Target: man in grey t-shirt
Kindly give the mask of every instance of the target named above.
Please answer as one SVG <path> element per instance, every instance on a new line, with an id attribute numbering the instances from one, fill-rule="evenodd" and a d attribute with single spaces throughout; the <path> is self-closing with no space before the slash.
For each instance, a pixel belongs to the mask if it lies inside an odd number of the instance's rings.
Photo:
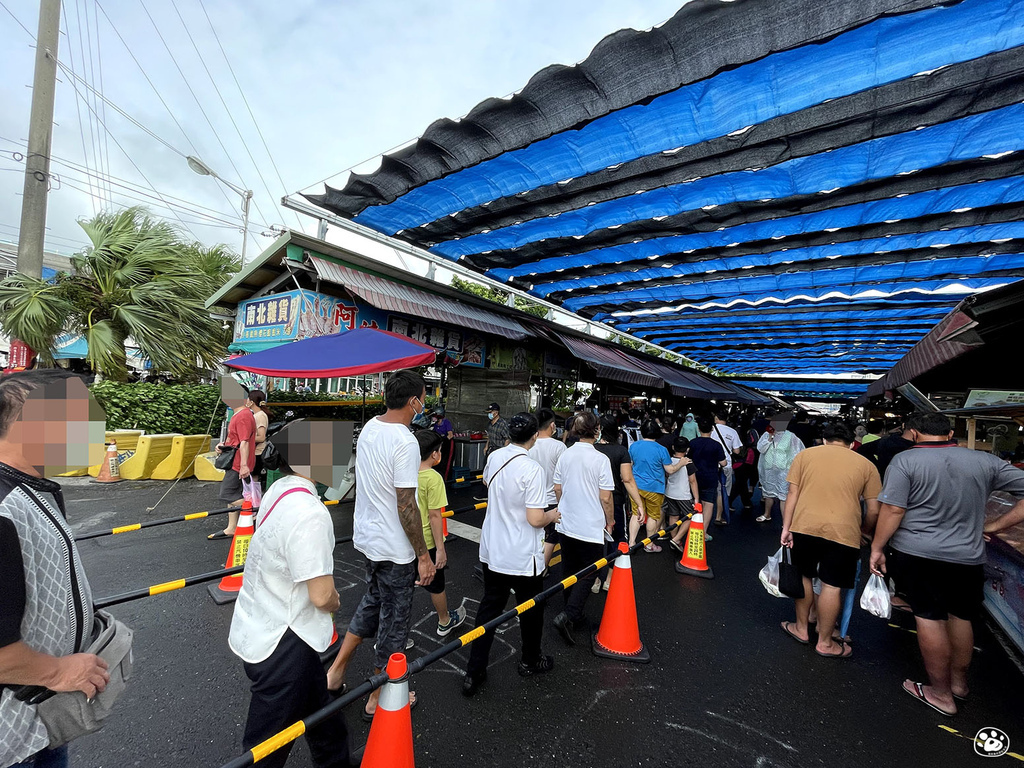
<path id="1" fill-rule="evenodd" d="M 888 467 L 879 499 L 881 508 L 871 548 L 871 571 L 879 576 L 891 571 L 915 615 L 919 645 L 931 685 L 905 680 L 903 690 L 944 715 L 956 714 L 955 699 L 968 696 L 967 673 L 973 649 L 972 620 L 978 616 L 983 598 L 985 552 L 983 534 L 997 532 L 1024 520 L 1024 500 L 1018 502 L 1010 512 L 986 526 L 984 519 L 986 502 L 992 491 L 1005 491 L 1024 499 L 1024 472 L 993 455 L 959 447 L 953 439 L 948 417 L 936 412 L 912 416 L 906 426 L 918 434 L 918 444 L 896 456 Z"/>

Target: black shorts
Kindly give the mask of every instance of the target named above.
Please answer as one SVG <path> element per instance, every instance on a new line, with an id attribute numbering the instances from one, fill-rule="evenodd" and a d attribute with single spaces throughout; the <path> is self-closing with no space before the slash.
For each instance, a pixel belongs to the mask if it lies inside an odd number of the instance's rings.
<path id="1" fill-rule="evenodd" d="M 699 487 L 699 500 L 702 502 L 707 502 L 713 504 L 716 502 L 718 494 L 720 490 L 720 484 L 708 487 Z"/>
<path id="2" fill-rule="evenodd" d="M 242 484 L 238 471 L 231 469 L 227 469 L 220 485 L 218 500 L 229 503 L 243 499 Z"/>
<path id="3" fill-rule="evenodd" d="M 889 549 L 887 560 L 887 572 L 892 575 L 899 591 L 910 605 L 915 617 L 931 620 L 947 620 L 949 615 L 969 621 L 979 617 L 984 597 L 984 565 L 969 565 L 936 560 L 908 554 Z"/>
<path id="4" fill-rule="evenodd" d="M 860 549 L 841 544 L 824 538 L 793 532 L 792 562 L 802 576 L 810 579 L 819 578 L 823 584 L 842 589 L 853 589 L 856 581 L 857 564 L 860 558 Z"/>
<path id="5" fill-rule="evenodd" d="M 560 539 L 560 534 L 556 529 L 556 523 L 550 523 L 544 527 L 544 543 L 553 545 L 559 543 Z M 549 511 L 556 508 L 557 504 L 555 505 L 550 505 L 545 508 L 545 512 Z"/>
<path id="6" fill-rule="evenodd" d="M 682 500 L 666 497 L 663 515 L 669 517 L 688 518 L 688 516 L 694 513 L 694 504 L 692 500 Z"/>
<path id="7" fill-rule="evenodd" d="M 440 568 L 435 570 L 435 576 L 429 585 L 423 587 L 424 591 L 430 594 L 442 594 L 445 590 L 445 568 Z M 428 550 L 429 556 L 432 562 L 436 560 L 436 547 Z"/>

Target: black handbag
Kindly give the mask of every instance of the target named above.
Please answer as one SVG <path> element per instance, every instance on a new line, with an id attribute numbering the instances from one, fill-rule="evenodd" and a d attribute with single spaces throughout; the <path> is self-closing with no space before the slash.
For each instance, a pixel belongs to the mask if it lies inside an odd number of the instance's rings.
<path id="1" fill-rule="evenodd" d="M 782 559 L 779 565 L 779 591 L 783 594 L 794 599 L 801 599 L 805 596 L 803 580 L 799 572 L 792 562 L 791 548 L 784 546 Z"/>
<path id="2" fill-rule="evenodd" d="M 231 468 L 237 448 L 237 446 L 223 446 L 220 453 L 215 460 L 214 464 L 217 469 L 226 470 Z"/>

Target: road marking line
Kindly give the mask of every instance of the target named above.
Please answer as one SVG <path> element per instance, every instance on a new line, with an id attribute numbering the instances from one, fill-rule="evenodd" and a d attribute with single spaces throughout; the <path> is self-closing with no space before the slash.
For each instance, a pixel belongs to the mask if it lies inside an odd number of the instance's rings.
<path id="1" fill-rule="evenodd" d="M 481 529 L 453 519 L 448 519 L 448 529 L 449 533 L 464 539 L 479 543 L 481 536 Z"/>
<path id="2" fill-rule="evenodd" d="M 938 725 L 939 728 L 951 734 L 977 744 L 979 743 L 975 737 L 969 737 L 950 727 L 945 725 Z M 1004 755 L 1012 757 L 1020 761 L 1024 762 L 1024 756 L 1017 753 L 1008 751 Z"/>
<path id="3" fill-rule="evenodd" d="M 724 721 L 774 742 L 781 746 L 787 750 L 795 753 L 799 751 L 795 747 L 776 738 L 767 733 L 761 731 L 743 723 L 711 711 L 706 711 L 706 714 Z"/>

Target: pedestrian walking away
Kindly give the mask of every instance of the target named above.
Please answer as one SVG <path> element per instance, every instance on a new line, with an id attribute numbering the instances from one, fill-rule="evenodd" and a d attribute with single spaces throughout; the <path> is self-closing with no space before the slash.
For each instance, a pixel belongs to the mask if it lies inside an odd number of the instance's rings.
<path id="1" fill-rule="evenodd" d="M 530 458 L 528 452 L 536 440 L 538 421 L 531 413 L 519 413 L 511 419 L 509 426 L 511 443 L 491 454 L 485 466 L 483 480 L 489 491 L 489 507 L 481 533 L 479 555 L 483 565 L 484 591 L 476 616 L 476 627 L 482 626 L 503 613 L 511 590 L 519 603 L 533 598 L 543 590 L 543 529 L 547 524 L 559 522 L 558 509 L 545 512 L 547 494 L 542 467 Z M 550 671 L 554 665 L 553 657 L 542 654 L 543 607 L 543 603 L 519 616 L 522 651 L 517 670 L 520 676 L 528 677 Z M 462 691 L 465 696 L 472 696 L 486 680 L 489 655 L 494 638 L 493 632 L 487 632 L 472 643 Z"/>
<path id="2" fill-rule="evenodd" d="M 550 511 L 558 505 L 554 489 L 554 474 L 558 459 L 567 450 L 564 442 L 555 438 L 556 428 L 556 420 L 554 412 L 546 408 L 542 408 L 536 414 L 539 426 L 538 435 L 535 443 L 529 452 L 530 458 L 537 462 L 544 469 L 544 477 L 547 493 L 545 511 Z M 550 564 L 559 536 L 553 523 L 545 527 L 544 552 L 545 569 Z"/>
<path id="3" fill-rule="evenodd" d="M 789 421 L 788 416 L 783 419 L 773 421 L 761 436 L 757 445 L 758 457 L 758 472 L 764 506 L 764 513 L 756 518 L 757 522 L 770 522 L 772 518 L 772 508 L 775 501 L 779 501 L 780 513 L 784 513 L 789 489 L 787 478 L 788 472 L 796 456 L 805 446 L 797 436 L 784 427 Z"/>
<path id="4" fill-rule="evenodd" d="M 430 594 L 433 606 L 438 615 L 437 635 L 444 637 L 466 620 L 466 613 L 462 606 L 449 611 L 446 589 L 445 570 L 448 560 L 443 530 L 441 513 L 448 503 L 444 480 L 434 468 L 442 461 L 442 436 L 431 430 L 422 430 L 416 433 L 421 460 L 418 478 L 417 499 L 420 512 L 425 542 L 436 569 L 433 581 L 423 589 Z"/>
<path id="5" fill-rule="evenodd" d="M 385 386 L 385 414 L 370 420 L 363 428 L 357 441 L 356 468 L 357 478 L 353 531 L 353 546 L 365 556 L 367 589 L 350 622 L 338 655 L 328 672 L 328 687 L 334 691 L 341 690 L 348 664 L 364 638 L 377 637 L 374 649 L 374 670 L 378 673 L 385 668 L 390 654 L 405 651 L 409 630 L 414 586 L 429 586 L 434 577 L 435 567 L 424 538 L 422 522 L 416 498 L 421 460 L 419 446 L 410 429 L 412 418 L 424 410 L 425 386 L 422 378 L 411 370 L 392 374 Z M 370 696 L 362 715 L 371 720 L 381 693 L 378 688 Z M 415 707 L 416 695 L 410 691 L 410 703 Z"/>
<path id="6" fill-rule="evenodd" d="M 632 461 L 627 447 L 621 444 L 619 428 L 616 419 L 606 415 L 601 420 L 601 437 L 595 444 L 595 448 L 609 458 L 615 485 L 613 492 L 613 501 L 615 521 L 611 542 L 607 542 L 606 553 L 615 552 L 617 542 L 627 542 L 630 504 L 636 504 L 641 513 L 644 508 L 634 477 Z M 604 581 L 604 591 L 609 590 L 613 569 L 609 568 Z"/>
<path id="7" fill-rule="evenodd" d="M 604 556 L 606 535 L 609 540 L 615 524 L 613 497 L 615 484 L 609 458 L 594 448 L 601 429 L 598 417 L 588 411 L 575 418 L 572 428 L 578 439 L 559 459 L 555 470 L 554 487 L 559 506 L 560 520 L 556 525 L 560 535 L 563 579 Z M 570 646 L 575 644 L 574 631 L 585 626 L 584 608 L 592 586 L 598 578 L 598 572 L 594 571 L 580 579 L 564 593 L 565 609 L 554 618 L 555 627 Z"/>
<path id="8" fill-rule="evenodd" d="M 720 442 L 711 437 L 715 426 L 713 419 L 709 416 L 700 416 L 697 423 L 700 436 L 689 442 L 688 458 L 695 464 L 699 499 L 702 505 L 705 525 L 713 519 L 723 522 L 720 509 L 718 519 L 714 517 L 715 508 L 720 492 L 720 472 L 728 462 L 727 453 Z"/>
<path id="9" fill-rule="evenodd" d="M 317 495 L 313 479 L 298 474 L 287 459 L 309 454 L 309 446 L 287 441 L 288 433 L 295 431 L 301 420 L 286 426 L 265 449 L 265 466 L 282 474 L 264 496 L 246 558 L 243 582 L 234 609 L 227 643 L 241 660 L 251 684 L 251 697 L 242 746 L 248 750 L 331 702 L 326 675 L 319 655 L 328 649 L 335 628 L 331 615 L 341 606 L 334 580 L 334 555 L 335 539 L 332 517 Z M 323 767 L 351 766 L 348 731 L 342 711 L 304 732 L 315 765 Z M 279 767 L 286 763 L 293 741 L 266 756 L 264 764 Z M 331 444 L 318 446 L 318 450 L 332 450 Z M 331 481 L 329 472 L 319 480 Z"/>
<path id="10" fill-rule="evenodd" d="M 803 597 L 795 600 L 796 622 L 782 622 L 782 629 L 800 643 L 810 642 L 809 624 L 812 607 L 817 611 L 817 638 L 815 649 L 819 656 L 845 658 L 852 654 L 851 647 L 833 636 L 841 606 L 841 589 L 855 589 L 862 537 L 872 533 L 878 514 L 878 494 L 882 487 L 877 471 L 867 459 L 849 449 L 854 437 L 852 430 L 842 422 L 831 422 L 823 428 L 823 445 L 810 448 L 797 455 L 788 473 L 789 491 L 783 521 L 781 545 L 792 549 L 792 561 L 803 580 Z M 817 578 L 821 583 L 821 592 L 816 597 L 811 584 Z M 867 519 L 862 519 L 861 500 L 867 507 Z"/>
<path id="11" fill-rule="evenodd" d="M 714 414 L 714 426 L 711 437 L 723 447 L 727 461 L 721 470 L 721 479 L 718 490 L 718 517 L 715 523 L 724 524 L 728 515 L 728 505 L 731 498 L 735 480 L 735 474 L 733 464 L 740 456 L 743 447 L 743 443 L 737 431 L 727 424 L 727 415 L 724 411 Z"/>
<path id="12" fill-rule="evenodd" d="M 642 505 L 633 500 L 629 525 L 629 542 L 631 547 L 635 541 L 641 526 L 645 526 L 647 537 L 651 537 L 658 529 L 663 507 L 666 477 L 683 468 L 682 464 L 673 465 L 668 450 L 657 442 L 662 433 L 657 423 L 649 419 L 642 424 L 641 429 L 642 438 L 630 446 L 629 451 L 633 464 L 633 471 Z M 645 547 L 645 552 L 654 553 L 662 551 L 659 545 L 653 542 Z"/>
<path id="13" fill-rule="evenodd" d="M 696 465 L 687 457 L 690 441 L 684 437 L 678 437 L 673 445 L 672 456 L 672 464 L 684 464 L 686 472 L 680 471 L 668 477 L 666 483 L 666 529 L 671 529 L 679 520 L 684 521 L 674 533 L 669 542 L 670 546 L 681 554 L 684 550 L 684 542 L 689 530 L 689 519 L 695 510 L 694 503 L 699 497 L 699 489 L 696 477 Z"/>
<path id="14" fill-rule="evenodd" d="M 93 604 L 90 586 L 71 532 L 60 484 L 44 478 L 44 474 L 67 471 L 71 451 L 80 448 L 63 439 L 68 434 L 88 434 L 91 395 L 81 380 L 60 368 L 12 373 L 0 380 L 0 605 L 0 765 L 43 765 L 61 768 L 68 765 L 67 745 L 51 749 L 49 733 L 34 707 L 14 697 L 17 686 L 41 686 L 57 692 L 82 691 L 90 700 L 104 690 L 110 678 L 106 663 L 96 655 L 81 652 L 92 640 Z M 60 442 L 46 441 L 49 435 L 61 435 Z"/>
<path id="15" fill-rule="evenodd" d="M 487 409 L 488 425 L 486 431 L 485 456 L 489 456 L 493 452 L 509 444 L 510 435 L 508 422 L 500 416 L 500 405 L 496 402 L 492 402 Z"/>
<path id="16" fill-rule="evenodd" d="M 940 413 L 915 414 L 906 424 L 917 436 L 916 446 L 899 454 L 890 462 L 880 496 L 881 508 L 871 547 L 870 568 L 875 575 L 893 574 L 915 617 L 918 643 L 928 678 L 928 685 L 907 678 L 902 685 L 904 691 L 945 716 L 957 714 L 956 700 L 966 700 L 970 691 L 968 676 L 974 645 L 973 621 L 979 619 L 984 590 L 985 534 L 996 533 L 1024 521 L 1024 472 L 994 455 L 956 446 L 948 418 Z M 984 515 L 987 498 L 995 491 L 1007 491 L 1019 500 L 1010 511 L 986 525 Z"/>
<path id="17" fill-rule="evenodd" d="M 249 395 L 244 402 L 233 415 L 229 423 L 226 442 L 215 447 L 218 454 L 228 450 L 234 450 L 234 457 L 220 484 L 219 499 L 231 507 L 241 507 L 243 500 L 242 481 L 250 477 L 256 463 L 257 424 L 252 410 L 254 402 Z M 229 539 L 234 535 L 239 516 L 239 512 L 229 512 L 226 529 L 206 536 L 209 541 Z M 264 397 L 262 392 L 254 391 L 257 396 Z"/>

